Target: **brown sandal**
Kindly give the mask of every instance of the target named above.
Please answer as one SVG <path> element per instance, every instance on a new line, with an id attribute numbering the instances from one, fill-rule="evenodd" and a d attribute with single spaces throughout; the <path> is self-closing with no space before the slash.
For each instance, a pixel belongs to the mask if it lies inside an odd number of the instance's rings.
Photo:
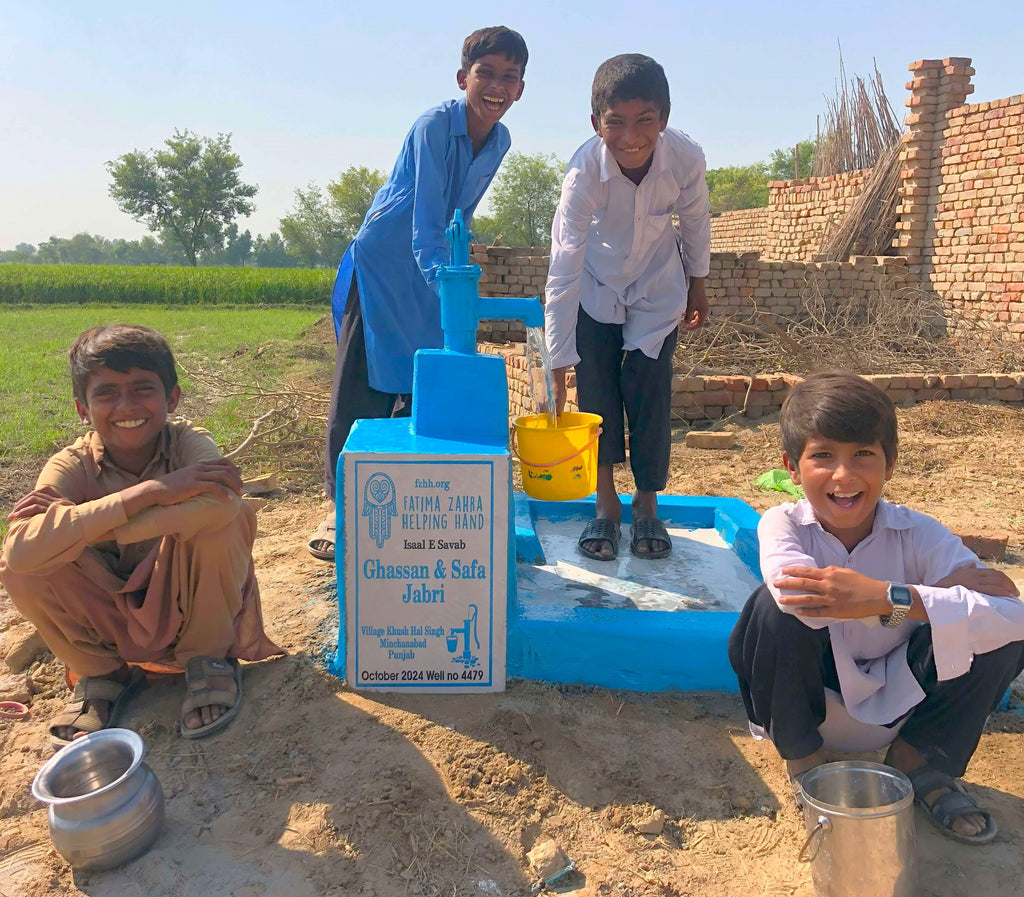
<path id="1" fill-rule="evenodd" d="M 82 677 L 76 683 L 73 689 L 70 702 L 65 706 L 64 710 L 51 720 L 49 728 L 51 744 L 57 750 L 72 743 L 73 739 L 66 739 L 57 734 L 58 729 L 70 727 L 82 733 L 88 734 L 108 728 L 114 724 L 117 713 L 129 697 L 146 680 L 143 670 L 133 667 L 127 680 L 123 682 L 103 677 Z M 110 703 L 107 722 L 103 722 L 93 705 L 96 700 Z"/>
<path id="2" fill-rule="evenodd" d="M 241 670 L 237 660 L 233 658 L 218 658 L 206 656 L 195 656 L 187 662 L 185 671 L 187 695 L 182 707 L 179 728 L 181 735 L 187 739 L 203 738 L 227 726 L 238 713 L 241 706 L 242 692 Z M 196 728 L 190 728 L 185 724 L 184 717 L 191 712 L 207 706 L 223 706 L 228 708 L 221 716 L 209 723 Z M 236 685 L 235 695 L 223 689 L 215 689 L 210 686 L 210 677 L 232 675 Z"/>

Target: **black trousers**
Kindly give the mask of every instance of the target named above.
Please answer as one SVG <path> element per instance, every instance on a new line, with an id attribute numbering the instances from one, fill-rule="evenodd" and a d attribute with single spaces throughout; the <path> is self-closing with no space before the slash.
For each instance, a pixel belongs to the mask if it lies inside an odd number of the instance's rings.
<path id="1" fill-rule="evenodd" d="M 672 363 L 677 337 L 677 328 L 666 336 L 657 359 L 648 358 L 641 350 L 623 351 L 622 325 L 600 323 L 591 318 L 581 307 L 578 314 L 576 337 L 577 352 L 581 359 L 575 366 L 578 404 L 581 411 L 600 415 L 603 419 L 603 431 L 598 443 L 598 464 L 622 463 L 627 459 L 623 411 L 629 423 L 629 459 L 637 490 L 660 492 L 667 485 L 671 440 L 671 397 Z"/>
<path id="2" fill-rule="evenodd" d="M 357 280 L 354 272 L 339 328 L 336 359 L 329 410 L 325 467 L 325 490 L 329 498 L 335 499 L 335 480 L 337 460 L 355 420 L 410 416 L 412 407 L 411 394 L 392 394 L 375 390 L 369 383 L 364 331 Z"/>
<path id="3" fill-rule="evenodd" d="M 729 639 L 729 660 L 737 676 L 748 718 L 769 732 L 782 758 L 793 760 L 807 756 L 823 746 L 818 727 L 825 719 L 825 687 L 840 691 L 827 627 L 813 630 L 793 615 L 781 612 L 767 587 L 762 584 L 748 600 Z M 917 626 L 908 642 L 907 657 L 910 668 L 925 694 L 900 730 L 900 737 L 918 750 L 930 764 L 954 777 L 962 776 L 979 742 L 987 717 L 997 706 L 1010 683 L 1024 668 L 1024 642 L 1014 642 L 988 653 L 975 655 L 970 671 L 957 678 L 939 682 L 936 674 L 930 625 Z"/>

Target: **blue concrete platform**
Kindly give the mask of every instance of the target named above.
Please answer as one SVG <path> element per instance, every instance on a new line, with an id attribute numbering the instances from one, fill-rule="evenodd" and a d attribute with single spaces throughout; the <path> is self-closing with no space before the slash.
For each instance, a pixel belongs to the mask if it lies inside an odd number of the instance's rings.
<path id="1" fill-rule="evenodd" d="M 540 502 L 517 492 L 514 497 L 517 589 L 508 609 L 508 676 L 552 682 L 586 684 L 640 691 L 681 690 L 736 691 L 736 680 L 727 660 L 727 640 L 744 600 L 760 581 L 756 527 L 760 515 L 740 499 L 659 495 L 659 515 L 670 531 L 674 549 L 669 558 L 651 561 L 631 557 L 628 544 L 630 517 L 629 496 L 623 496 L 623 523 L 619 559 L 605 562 L 584 559 L 575 549 L 575 541 L 585 522 L 593 516 L 593 498 L 572 502 Z"/>

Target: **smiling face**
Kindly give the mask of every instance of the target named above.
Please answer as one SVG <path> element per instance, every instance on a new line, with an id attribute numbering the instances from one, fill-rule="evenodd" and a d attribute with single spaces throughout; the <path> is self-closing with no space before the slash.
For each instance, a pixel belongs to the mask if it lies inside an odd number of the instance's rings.
<path id="1" fill-rule="evenodd" d="M 667 118 L 656 102 L 641 98 L 615 102 L 598 116 L 591 115 L 592 126 L 625 174 L 648 168 L 659 137 L 667 125 Z"/>
<path id="2" fill-rule="evenodd" d="M 849 551 L 871 532 L 875 512 L 884 484 L 892 476 L 895 460 L 887 463 L 885 452 L 880 442 L 865 444 L 842 442 L 819 437 L 808 438 L 797 464 L 784 452 L 783 461 L 794 483 L 802 486 L 819 522 L 826 531 L 836 536 Z"/>
<path id="3" fill-rule="evenodd" d="M 500 53 L 483 55 L 471 64 L 469 70 L 460 69 L 457 74 L 457 82 L 461 90 L 466 91 L 468 129 L 475 146 L 483 141 L 513 103 L 521 97 L 525 86 L 522 77 L 522 67 L 520 63 Z"/>
<path id="4" fill-rule="evenodd" d="M 84 422 L 90 423 L 103 441 L 106 451 L 116 464 L 129 472 L 140 474 L 153 458 L 167 415 L 176 409 L 180 395 L 180 387 L 174 386 L 168 394 L 157 372 L 132 367 L 122 374 L 103 365 L 90 375 L 86 388 L 84 404 L 76 399 L 77 410 Z"/>

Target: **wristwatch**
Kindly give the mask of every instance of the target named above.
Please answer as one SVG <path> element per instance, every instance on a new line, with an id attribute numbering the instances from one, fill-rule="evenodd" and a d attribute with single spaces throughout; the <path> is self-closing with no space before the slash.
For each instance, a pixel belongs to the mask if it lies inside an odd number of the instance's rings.
<path id="1" fill-rule="evenodd" d="M 889 615 L 880 615 L 881 625 L 888 628 L 896 628 L 904 621 L 913 604 L 913 597 L 911 591 L 906 585 L 895 583 L 889 583 L 887 596 L 891 609 Z"/>

